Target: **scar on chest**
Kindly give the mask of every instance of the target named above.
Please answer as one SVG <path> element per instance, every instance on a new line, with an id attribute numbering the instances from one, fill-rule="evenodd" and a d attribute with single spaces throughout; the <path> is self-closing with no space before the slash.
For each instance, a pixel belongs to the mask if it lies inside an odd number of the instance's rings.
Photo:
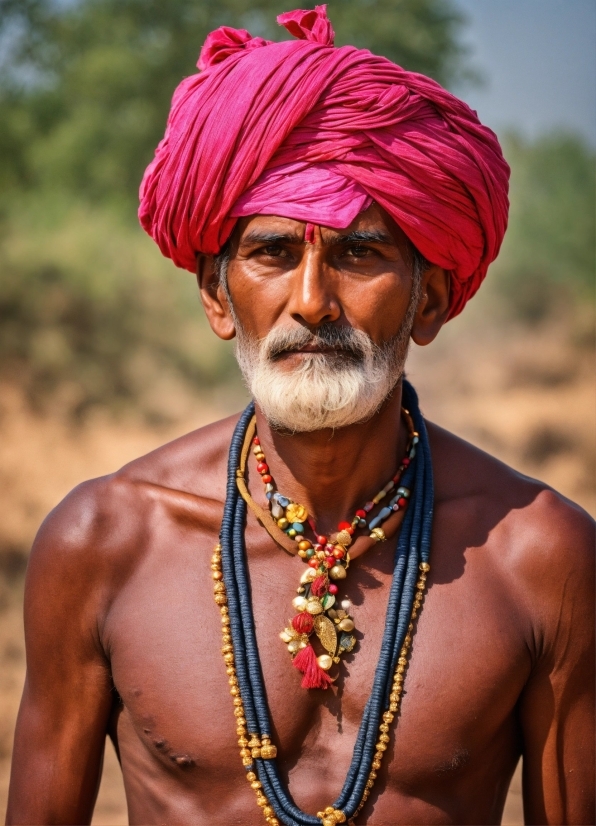
<path id="1" fill-rule="evenodd" d="M 165 738 L 152 736 L 151 730 L 145 727 L 143 731 L 156 751 L 177 766 L 183 769 L 196 766 L 196 761 L 191 755 L 173 750 L 168 742 Z"/>

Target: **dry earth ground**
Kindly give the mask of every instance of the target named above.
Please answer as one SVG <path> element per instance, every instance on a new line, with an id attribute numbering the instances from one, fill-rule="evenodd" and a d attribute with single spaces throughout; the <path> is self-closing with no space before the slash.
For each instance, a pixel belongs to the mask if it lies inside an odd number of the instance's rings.
<path id="1" fill-rule="evenodd" d="M 531 334 L 484 331 L 456 323 L 447 327 L 443 338 L 428 352 L 412 352 L 408 373 L 418 390 L 426 415 L 528 474 L 540 477 L 594 514 L 596 510 L 593 461 L 596 423 L 592 356 L 587 351 L 570 345 L 564 329 Z M 6 804 L 12 736 L 25 671 L 21 615 L 23 574 L 27 550 L 42 516 L 79 481 L 114 470 L 122 464 L 177 435 L 227 413 L 228 404 L 206 408 L 198 404 L 194 420 L 181 422 L 157 432 L 133 420 L 116 422 L 99 417 L 77 431 L 54 417 L 36 418 L 23 405 L 18 394 L 4 386 L 0 402 L 0 813 Z M 128 822 L 119 769 L 111 744 L 107 745 L 103 778 L 93 823 L 107 826 Z M 523 823 L 519 771 L 513 782 L 503 820 L 508 826 Z"/>

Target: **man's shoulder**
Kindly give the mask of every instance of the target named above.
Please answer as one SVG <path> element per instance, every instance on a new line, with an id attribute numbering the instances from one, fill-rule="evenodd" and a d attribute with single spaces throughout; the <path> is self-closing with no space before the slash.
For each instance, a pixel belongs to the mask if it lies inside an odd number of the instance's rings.
<path id="1" fill-rule="evenodd" d="M 541 598 L 554 605 L 565 589 L 574 588 L 583 593 L 585 583 L 592 583 L 594 560 L 595 522 L 586 511 L 541 481 L 528 477 L 462 439 L 434 425 L 430 425 L 429 433 L 436 458 L 434 464 L 436 480 L 438 509 L 443 504 L 449 508 L 455 520 L 459 519 L 467 526 L 468 546 L 485 548 L 487 567 L 531 601 Z"/>
<path id="2" fill-rule="evenodd" d="M 146 543 L 152 516 L 158 509 L 169 511 L 175 515 L 185 514 L 199 524 L 203 515 L 209 524 L 219 512 L 225 496 L 227 457 L 231 435 L 239 416 L 235 415 L 186 434 L 128 463 L 114 473 L 83 482 L 77 486 L 51 511 L 42 524 L 32 549 L 32 564 L 37 567 L 49 565 L 72 570 L 94 566 L 100 571 L 105 565 L 132 564 Z"/>

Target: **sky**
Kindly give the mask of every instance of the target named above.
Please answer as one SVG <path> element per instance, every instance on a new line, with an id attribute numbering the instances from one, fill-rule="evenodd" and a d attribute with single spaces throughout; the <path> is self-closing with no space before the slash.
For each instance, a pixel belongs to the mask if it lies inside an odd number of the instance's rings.
<path id="1" fill-rule="evenodd" d="M 469 19 L 464 40 L 471 49 L 470 62 L 484 75 L 484 84 L 479 88 L 470 87 L 456 90 L 478 113 L 481 120 L 498 132 L 504 128 L 513 127 L 530 137 L 558 127 L 578 132 L 596 147 L 596 0 L 453 0 Z"/>

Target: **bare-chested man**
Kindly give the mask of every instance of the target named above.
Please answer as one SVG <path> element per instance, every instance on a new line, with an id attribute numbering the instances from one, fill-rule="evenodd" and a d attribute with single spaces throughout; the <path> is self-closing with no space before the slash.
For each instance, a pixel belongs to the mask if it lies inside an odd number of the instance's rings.
<path id="1" fill-rule="evenodd" d="M 403 366 L 409 339 L 426 346 L 473 293 L 498 249 L 506 221 L 506 170 L 494 138 L 465 106 L 431 82 L 362 51 L 333 49 L 323 6 L 314 13 L 290 15 L 290 24 L 307 39 L 275 45 L 252 41 L 246 33 L 216 32 L 203 49 L 201 75 L 187 80 L 175 99 L 167 139 L 145 181 L 141 218 L 161 246 L 180 266 L 197 267 L 203 304 L 214 333 L 227 340 L 237 335 L 239 362 L 256 403 L 257 432 L 276 487 L 312 514 L 318 531 L 330 535 L 393 476 L 406 447 L 407 431 L 400 414 Z M 221 613 L 213 599 L 212 554 L 220 533 L 231 441 L 237 416 L 180 438 L 113 474 L 78 486 L 47 518 L 34 545 L 26 585 L 27 679 L 17 726 L 8 816 L 10 824 L 89 823 L 97 791 L 106 732 L 114 740 L 122 767 L 131 824 L 252 824 L 292 822 L 257 805 L 240 756 L 230 683 L 221 651 Z M 511 775 L 523 754 L 525 822 L 536 824 L 593 824 L 593 523 L 581 508 L 428 422 L 435 490 L 430 570 L 423 607 L 416 623 L 399 713 L 389 728 L 389 743 L 370 796 L 355 820 L 359 824 L 499 824 Z M 305 690 L 280 639 L 305 563 L 286 552 L 249 511 L 245 531 L 251 602 L 280 775 L 297 806 L 311 817 L 335 800 L 344 783 L 377 665 L 403 511 L 391 514 L 382 525 L 388 541 L 376 542 L 357 524 L 350 550 L 352 561 L 339 595 L 350 600 L 360 642 L 334 672 L 336 679 L 328 690 Z M 249 494 L 262 510 L 270 508 L 257 468 L 248 460 Z"/>

